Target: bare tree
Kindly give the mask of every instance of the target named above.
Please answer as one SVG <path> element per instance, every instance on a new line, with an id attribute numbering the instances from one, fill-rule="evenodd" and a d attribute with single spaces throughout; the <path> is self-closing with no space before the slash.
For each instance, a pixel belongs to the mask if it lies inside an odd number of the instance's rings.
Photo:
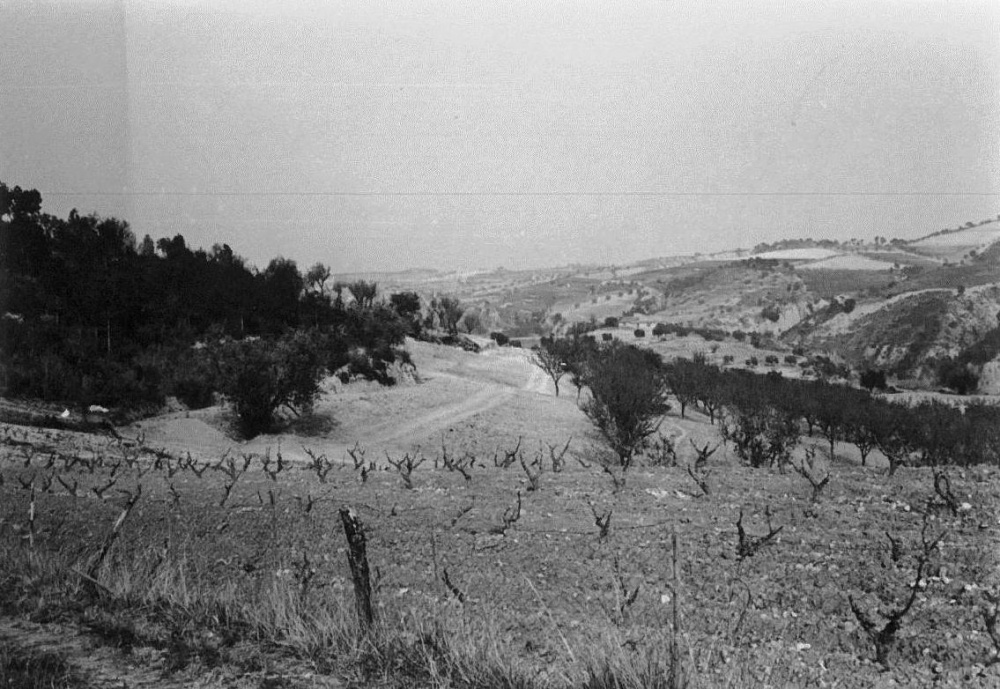
<path id="1" fill-rule="evenodd" d="M 377 283 L 358 280 L 347 285 L 348 289 L 358 304 L 364 307 L 371 307 L 374 303 L 377 293 Z"/>
<path id="2" fill-rule="evenodd" d="M 556 396 L 559 396 L 559 382 L 561 378 L 567 374 L 568 370 L 565 363 L 558 354 L 549 350 L 544 347 L 541 347 L 534 351 L 532 359 L 532 363 L 541 369 L 552 379 L 555 386 Z"/>
<path id="3" fill-rule="evenodd" d="M 458 332 L 458 325 L 464 313 L 464 309 L 459 300 L 447 296 L 432 300 L 431 305 L 431 309 L 437 316 L 441 328 L 445 329 L 451 336 L 457 336 Z"/>

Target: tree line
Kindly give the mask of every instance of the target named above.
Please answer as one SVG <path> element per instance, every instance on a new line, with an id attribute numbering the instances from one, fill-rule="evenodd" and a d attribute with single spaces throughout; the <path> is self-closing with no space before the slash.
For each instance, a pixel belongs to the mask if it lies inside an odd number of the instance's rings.
<path id="1" fill-rule="evenodd" d="M 787 379 L 774 370 L 762 376 L 745 370 L 723 369 L 707 362 L 703 355 L 666 362 L 656 352 L 617 342 L 599 344 L 590 336 L 563 339 L 543 338 L 535 361 L 557 383 L 567 375 L 577 390 L 579 405 L 618 456 L 619 464 L 627 470 L 634 456 L 647 448 L 668 408 L 667 395 L 673 395 L 682 418 L 693 408 L 706 415 L 742 461 L 751 467 L 785 466 L 803 436 L 819 436 L 826 442 L 832 459 L 840 442 L 855 445 L 865 465 L 873 449 L 880 451 L 888 461 L 890 475 L 903 465 L 937 466 L 1000 463 L 1000 407 L 982 402 L 970 402 L 962 408 L 931 399 L 911 406 L 891 401 L 868 390 L 820 380 Z M 580 395 L 586 387 L 590 395 L 580 403 Z"/>

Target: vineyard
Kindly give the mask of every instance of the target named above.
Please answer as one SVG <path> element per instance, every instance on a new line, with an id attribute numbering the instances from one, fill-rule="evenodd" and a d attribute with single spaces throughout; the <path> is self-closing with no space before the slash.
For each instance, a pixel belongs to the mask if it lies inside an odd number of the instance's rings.
<path id="1" fill-rule="evenodd" d="M 79 640 L 79 652 L 66 654 L 62 686 L 81 686 L 111 669 L 165 686 L 211 681 L 237 686 L 513 686 L 529 687 L 922 685 L 989 686 L 998 682 L 996 468 L 952 469 L 941 486 L 932 470 L 902 468 L 888 479 L 883 467 L 862 467 L 845 446 L 830 462 L 823 440 L 805 441 L 791 471 L 750 469 L 712 439 L 709 423 L 669 415 L 658 453 L 647 452 L 621 487 L 602 470 L 601 448 L 587 438 L 553 438 L 551 443 L 512 440 L 476 454 L 445 443 L 432 449 L 377 456 L 360 443 L 331 458 L 305 446 L 295 462 L 275 448 L 253 453 L 234 451 L 212 458 L 162 450 L 143 441 L 14 426 L 1 429 L 3 625 L 0 645 L 8 654 L 39 638 L 33 657 L 44 662 L 46 628 Z M 359 581 L 348 564 L 347 513 L 357 517 L 366 539 L 372 621 L 361 614 Z M 100 668 L 87 668 L 93 647 L 106 649 Z"/>

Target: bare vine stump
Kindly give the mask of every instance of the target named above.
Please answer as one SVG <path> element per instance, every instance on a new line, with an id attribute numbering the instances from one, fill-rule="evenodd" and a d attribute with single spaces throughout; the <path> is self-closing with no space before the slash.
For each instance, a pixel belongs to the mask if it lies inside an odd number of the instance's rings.
<path id="1" fill-rule="evenodd" d="M 342 507 L 340 513 L 348 545 L 348 560 L 352 576 L 359 624 L 363 632 L 368 633 L 373 623 L 372 592 L 369 567 L 366 551 L 366 539 L 361 521 L 350 508 Z"/>

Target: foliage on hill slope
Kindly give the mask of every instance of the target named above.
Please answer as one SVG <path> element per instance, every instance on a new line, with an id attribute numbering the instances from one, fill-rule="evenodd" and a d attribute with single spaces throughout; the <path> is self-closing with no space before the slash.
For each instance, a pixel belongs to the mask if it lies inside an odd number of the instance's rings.
<path id="1" fill-rule="evenodd" d="M 841 313 L 813 327 L 799 329 L 794 334 L 797 340 L 809 347 L 836 351 L 855 366 L 870 366 L 889 370 L 900 376 L 932 381 L 936 373 L 936 361 L 944 357 L 959 357 L 966 351 L 976 347 L 997 325 L 997 315 L 1000 310 L 1000 286 L 992 285 L 959 293 L 955 290 L 931 290 L 908 294 L 883 302 L 876 302 L 859 307 L 855 313 Z"/>

